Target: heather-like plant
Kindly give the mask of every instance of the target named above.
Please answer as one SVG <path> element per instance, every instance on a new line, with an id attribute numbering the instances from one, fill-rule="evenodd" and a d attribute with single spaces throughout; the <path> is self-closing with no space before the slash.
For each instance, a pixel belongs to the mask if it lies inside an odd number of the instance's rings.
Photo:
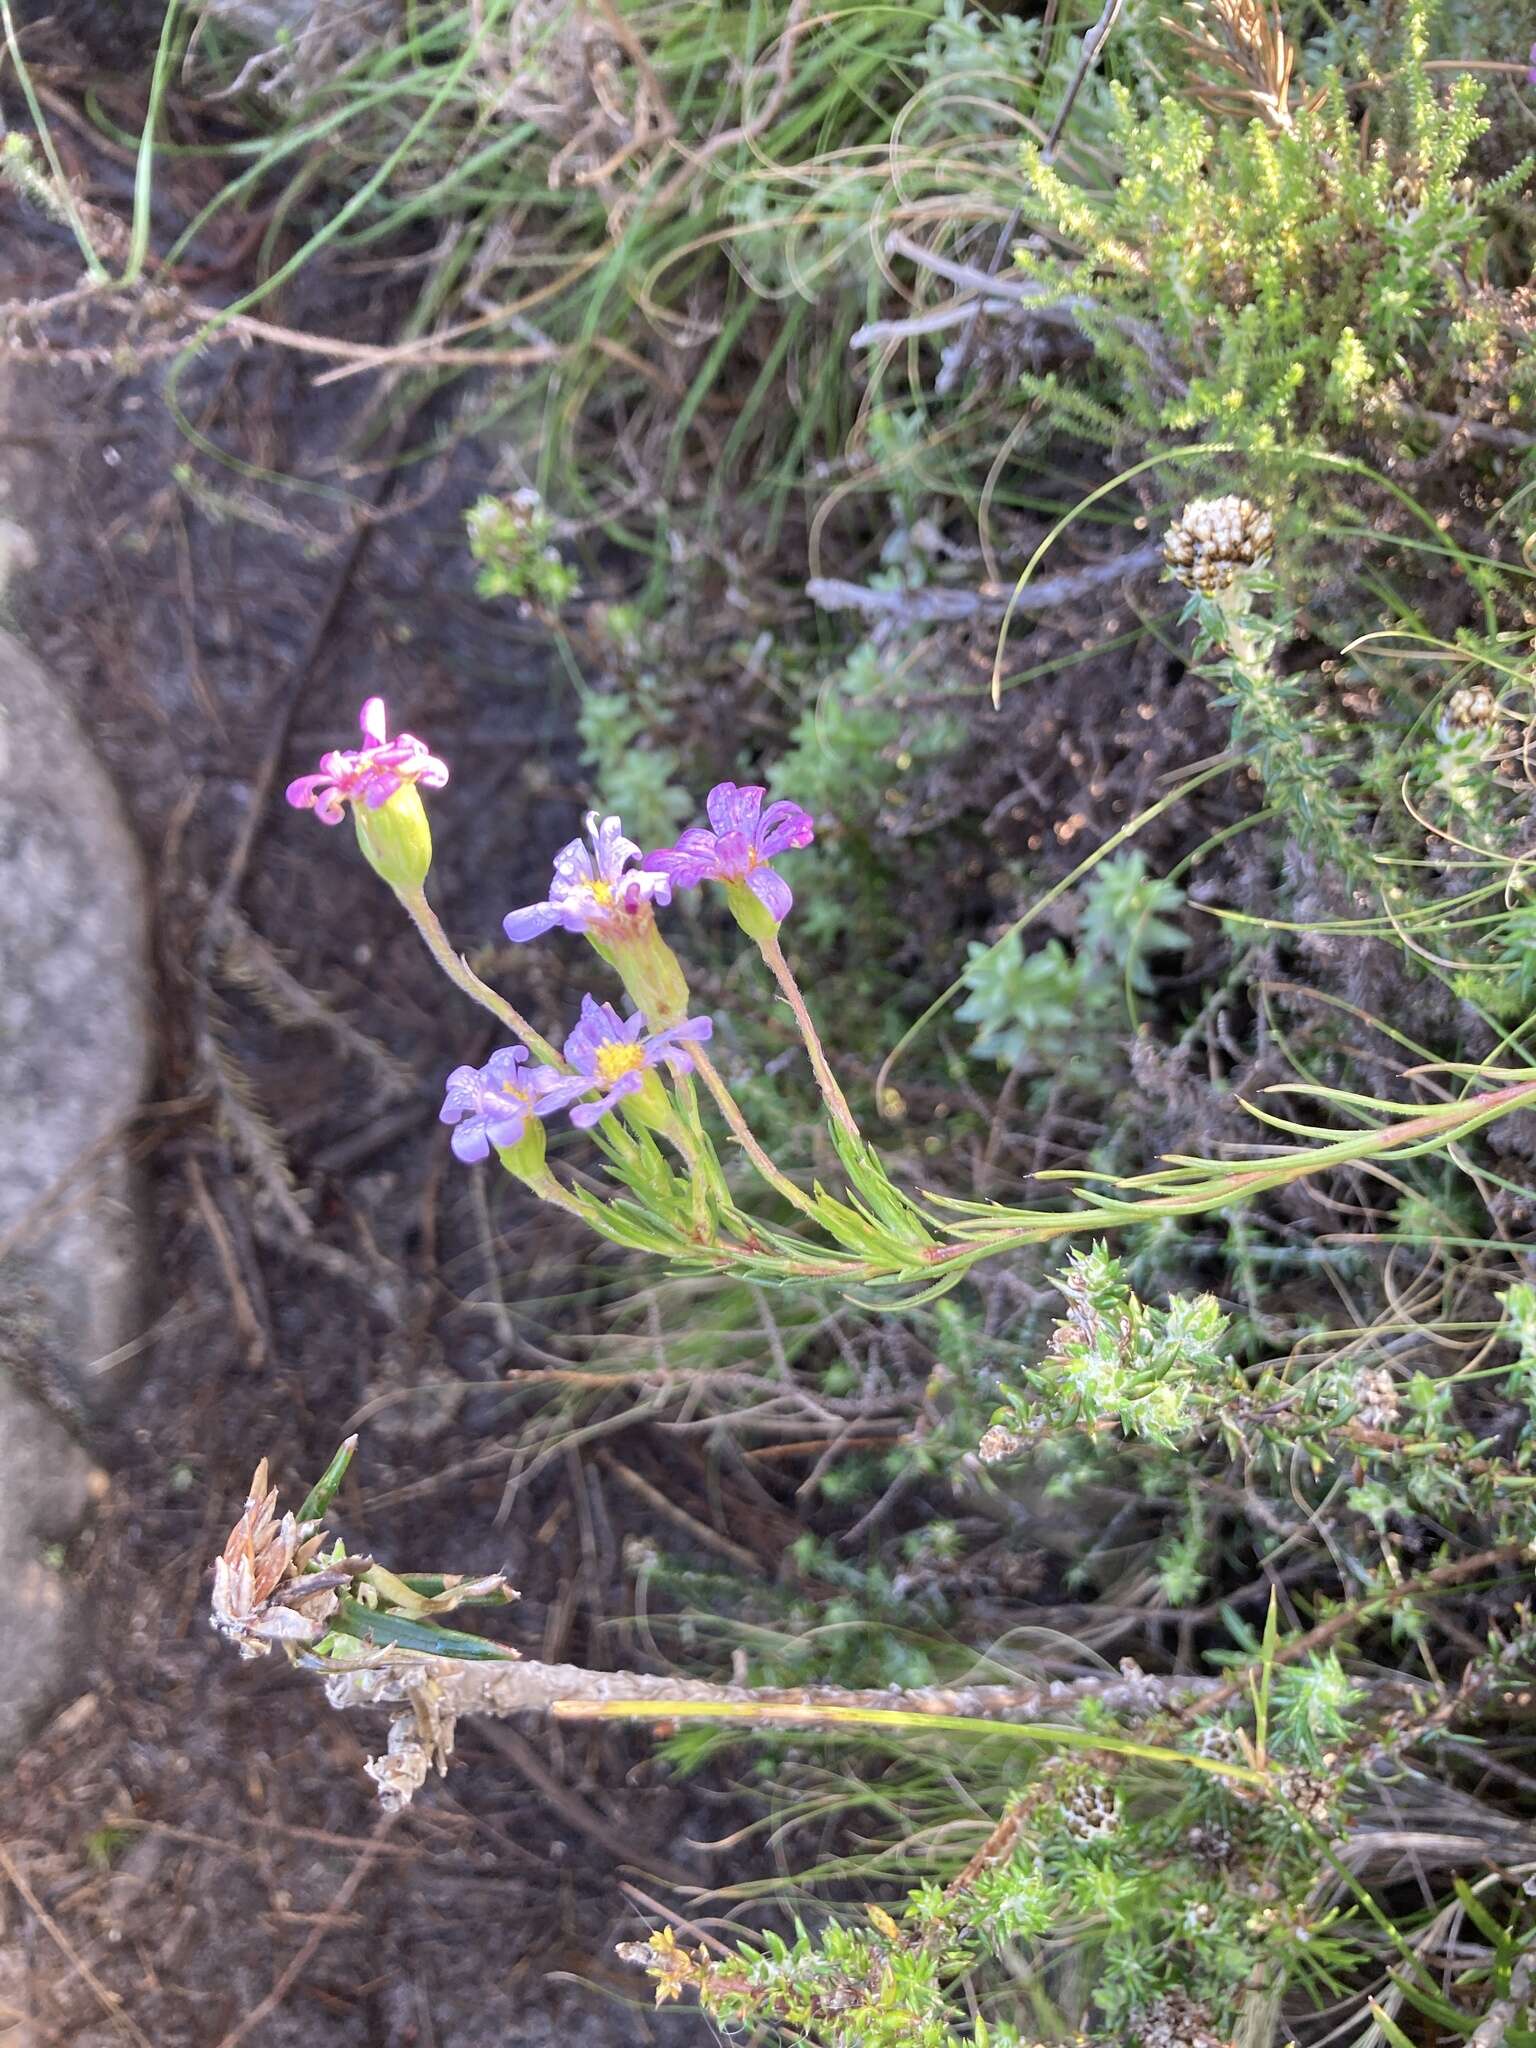
<path id="1" fill-rule="evenodd" d="M 1478 79 L 1462 75 L 1441 91 L 1427 66 L 1436 6 L 1416 0 L 1403 11 L 1384 91 L 1363 136 L 1349 78 L 1330 70 L 1310 89 L 1293 86 L 1287 65 L 1277 67 L 1273 91 L 1211 90 L 1201 66 L 1225 48 L 1210 8 L 1182 32 L 1184 58 L 1192 63 L 1187 98 L 1113 88 L 1109 154 L 1116 174 L 1102 190 L 1073 177 L 1033 141 L 1022 148 L 1026 216 L 1037 231 L 1017 249 L 1019 270 L 1048 297 L 1068 299 L 1109 380 L 1100 417 L 1118 439 L 1130 425 L 1157 439 L 1213 436 L 1257 458 L 1301 443 L 1346 446 L 1362 424 L 1392 446 L 1419 433 L 1418 407 L 1456 408 L 1447 370 L 1486 349 L 1500 316 L 1485 279 L 1501 207 L 1528 182 L 1528 159 L 1489 184 L 1465 176 L 1469 154 L 1485 127 Z M 1065 406 L 1071 395 L 1058 380 L 1031 378 L 1024 388 Z M 1256 0 L 1244 13 L 1258 30 L 1270 11 Z M 1079 407 L 1077 430 L 1090 431 L 1090 415 Z"/>

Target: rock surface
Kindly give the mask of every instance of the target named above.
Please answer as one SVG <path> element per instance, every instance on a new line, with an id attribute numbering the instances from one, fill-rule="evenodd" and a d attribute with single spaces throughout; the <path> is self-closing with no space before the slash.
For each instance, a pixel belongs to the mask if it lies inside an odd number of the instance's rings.
<path id="1" fill-rule="evenodd" d="M 127 1386 L 120 1353 L 139 1332 L 140 1231 L 125 1140 L 147 1078 L 149 1037 L 145 896 L 139 855 L 108 779 L 65 702 L 24 648 L 0 632 L 0 1098 L 7 1142 L 0 1154 L 0 1645 L 0 1758 L 22 1742 L 41 1712 L 66 1691 L 84 1618 L 72 1582 L 46 1555 L 82 1521 L 94 1486 L 91 1463 L 47 1406 L 89 1417 L 103 1413 Z"/>
<path id="2" fill-rule="evenodd" d="M 66 704 L 31 656 L 9 636 L 0 634 L 0 1091 L 7 1140 L 0 1162 L 0 1354 L 15 1378 L 26 1353 L 26 1372 L 95 1414 L 112 1405 L 120 1375 L 111 1358 L 138 1330 L 139 1230 L 124 1142 L 127 1125 L 142 1099 L 148 1068 L 147 920 L 141 859 L 113 788 Z"/>
<path id="3" fill-rule="evenodd" d="M 78 1594 L 70 1578 L 50 1558 L 46 1547 L 66 1540 L 83 1520 L 99 1480 L 85 1455 L 54 1418 L 0 1377 L 0 1639 L 6 1650 L 0 1661 L 0 1759 L 17 1749 L 41 1713 L 67 1690 L 70 1671 L 81 1664 L 75 1650 L 83 1623 Z"/>

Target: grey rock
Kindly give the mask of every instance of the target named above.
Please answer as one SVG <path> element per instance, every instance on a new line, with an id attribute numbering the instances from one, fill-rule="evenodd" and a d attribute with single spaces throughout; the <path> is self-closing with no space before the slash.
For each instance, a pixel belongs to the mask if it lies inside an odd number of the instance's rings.
<path id="1" fill-rule="evenodd" d="M 149 1057 L 146 894 L 140 856 L 109 779 L 57 689 L 18 642 L 0 633 L 0 1105 L 7 1142 L 0 1157 L 0 1366 L 94 1415 L 113 1405 L 127 1381 L 116 1355 L 139 1332 L 139 1226 L 125 1140 L 128 1123 L 143 1097 Z"/>
<path id="2" fill-rule="evenodd" d="M 140 1228 L 125 1137 L 148 1071 L 147 911 L 142 865 L 114 790 L 65 701 L 23 647 L 0 632 L 0 1117 L 7 1141 L 0 1151 L 0 1646 L 0 1759 L 13 1752 L 83 1664 L 78 1645 L 87 1621 L 78 1587 L 49 1555 L 84 1519 L 97 1480 L 89 1460 L 49 1407 L 98 1416 L 127 1390 L 124 1356 L 140 1329 Z"/>
<path id="3" fill-rule="evenodd" d="M 0 1758 L 15 1752 L 40 1716 L 66 1689 L 71 1671 L 81 1667 L 77 1649 L 83 1622 L 75 1583 L 47 1556 L 46 1546 L 64 1541 L 82 1521 L 100 1483 L 87 1458 L 56 1420 L 0 1377 L 0 1644 Z"/>

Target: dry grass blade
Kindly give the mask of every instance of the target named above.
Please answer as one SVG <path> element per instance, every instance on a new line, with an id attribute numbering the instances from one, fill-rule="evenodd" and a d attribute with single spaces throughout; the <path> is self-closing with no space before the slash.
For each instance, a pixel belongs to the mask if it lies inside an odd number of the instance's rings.
<path id="1" fill-rule="evenodd" d="M 1177 37 L 1193 61 L 1213 75 L 1190 82 L 1190 95 L 1214 114 L 1246 119 L 1259 118 L 1275 133 L 1290 133 L 1295 126 L 1289 98 L 1295 58 L 1274 0 L 1192 0 L 1182 21 L 1163 16 L 1163 25 Z"/>

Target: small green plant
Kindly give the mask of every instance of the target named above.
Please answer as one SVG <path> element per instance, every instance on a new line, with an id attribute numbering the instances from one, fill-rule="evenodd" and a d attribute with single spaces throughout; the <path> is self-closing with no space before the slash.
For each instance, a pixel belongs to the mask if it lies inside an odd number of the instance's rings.
<path id="1" fill-rule="evenodd" d="M 1024 1387 L 1009 1387 L 981 1449 L 986 1460 L 1013 1456 L 1042 1435 L 1112 1424 L 1127 1437 L 1139 1437 L 1171 1448 L 1194 1433 L 1235 1385 L 1226 1347 L 1228 1320 L 1212 1296 L 1172 1296 L 1165 1308 L 1148 1307 L 1131 1290 L 1120 1263 L 1102 1243 L 1071 1255 L 1057 1282 L 1068 1303 L 1041 1364 L 1026 1371 Z"/>
<path id="2" fill-rule="evenodd" d="M 1166 915 L 1182 907 L 1185 893 L 1174 883 L 1148 874 L 1145 856 L 1133 850 L 1102 863 L 1086 885 L 1075 954 L 1056 938 L 1034 952 L 1026 951 L 1022 934 L 1016 931 L 990 946 L 971 941 L 962 978 L 968 994 L 955 1013 L 958 1020 L 980 1026 L 970 1050 L 976 1059 L 994 1059 L 1004 1069 L 1024 1065 L 1036 1071 L 1069 1055 L 1090 1065 L 1106 1056 L 1105 1032 L 1126 989 L 1145 996 L 1154 993 L 1151 957 L 1186 948 L 1189 937 Z"/>
<path id="3" fill-rule="evenodd" d="M 553 544 L 554 524 L 537 491 L 522 489 L 507 498 L 484 496 L 465 514 L 470 553 L 480 568 L 476 580 L 477 593 L 486 599 L 511 598 L 533 609 L 555 612 L 580 593 L 580 579 Z"/>

